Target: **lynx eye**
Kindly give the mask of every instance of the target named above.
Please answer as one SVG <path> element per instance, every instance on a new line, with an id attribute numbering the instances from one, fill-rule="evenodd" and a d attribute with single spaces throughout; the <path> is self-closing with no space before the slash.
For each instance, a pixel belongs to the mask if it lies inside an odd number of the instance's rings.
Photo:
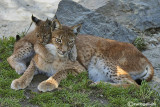
<path id="1" fill-rule="evenodd" d="M 56 39 L 57 44 L 58 43 L 62 43 L 62 40 L 57 38 Z"/>

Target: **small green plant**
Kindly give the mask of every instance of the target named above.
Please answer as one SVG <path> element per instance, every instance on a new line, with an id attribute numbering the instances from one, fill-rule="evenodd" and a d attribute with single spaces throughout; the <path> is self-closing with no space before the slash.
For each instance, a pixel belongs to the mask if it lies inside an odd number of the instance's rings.
<path id="1" fill-rule="evenodd" d="M 146 49 L 146 45 L 144 39 L 141 37 L 137 37 L 134 42 L 133 44 L 137 47 L 138 50 L 142 51 Z"/>

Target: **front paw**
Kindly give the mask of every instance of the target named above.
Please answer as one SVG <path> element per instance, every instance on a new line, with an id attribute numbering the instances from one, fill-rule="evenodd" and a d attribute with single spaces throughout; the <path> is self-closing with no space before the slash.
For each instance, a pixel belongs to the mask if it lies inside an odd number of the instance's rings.
<path id="1" fill-rule="evenodd" d="M 57 82 L 49 81 L 46 80 L 46 81 L 41 82 L 38 86 L 38 90 L 44 92 L 51 91 L 57 88 L 58 88 L 58 86 Z"/>
<path id="2" fill-rule="evenodd" d="M 19 75 L 24 73 L 26 69 L 26 65 L 21 63 L 20 63 L 16 65 L 15 68 L 16 71 Z"/>
<path id="3" fill-rule="evenodd" d="M 11 86 L 12 89 L 17 90 L 26 88 L 27 86 L 24 81 L 18 80 L 20 79 L 16 79 L 12 81 Z"/>

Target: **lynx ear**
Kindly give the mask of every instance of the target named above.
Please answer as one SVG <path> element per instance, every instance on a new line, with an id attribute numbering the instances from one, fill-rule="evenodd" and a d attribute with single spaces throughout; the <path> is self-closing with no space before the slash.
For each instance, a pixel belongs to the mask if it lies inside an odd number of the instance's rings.
<path id="1" fill-rule="evenodd" d="M 51 26 L 50 27 L 52 26 L 52 22 L 47 18 L 46 20 L 47 26 Z"/>
<path id="2" fill-rule="evenodd" d="M 59 19 L 56 19 L 52 21 L 52 31 L 56 29 L 61 29 L 62 27 L 62 26 L 58 20 Z"/>
<path id="3" fill-rule="evenodd" d="M 16 41 L 20 40 L 20 36 L 18 35 L 16 35 Z"/>
<path id="4" fill-rule="evenodd" d="M 47 21 L 49 21 L 48 17 L 46 20 Z"/>
<path id="5" fill-rule="evenodd" d="M 33 16 L 33 13 L 31 18 L 33 22 L 37 25 L 39 24 L 40 20 L 37 18 Z"/>
<path id="6" fill-rule="evenodd" d="M 58 19 L 56 15 L 55 15 L 53 19 Z"/>
<path id="7" fill-rule="evenodd" d="M 71 28 L 73 31 L 76 36 L 80 31 L 80 29 L 82 25 L 80 24 L 76 25 L 71 27 Z"/>

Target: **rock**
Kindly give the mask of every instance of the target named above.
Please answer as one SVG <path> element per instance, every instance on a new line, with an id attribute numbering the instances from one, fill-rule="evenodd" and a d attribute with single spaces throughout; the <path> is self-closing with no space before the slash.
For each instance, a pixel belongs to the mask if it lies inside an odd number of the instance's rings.
<path id="1" fill-rule="evenodd" d="M 57 17 L 62 24 L 70 26 L 75 25 L 81 23 L 82 23 L 82 27 L 80 33 L 83 34 L 87 34 L 94 35 L 106 38 L 108 38 L 125 42 L 129 42 L 132 43 L 135 39 L 137 36 L 137 34 L 133 32 L 134 31 L 128 29 L 116 22 L 107 18 L 104 16 L 100 14 L 90 10 L 77 3 L 70 0 L 62 0 L 59 4 L 56 14 Z"/>
<path id="2" fill-rule="evenodd" d="M 158 47 L 156 48 L 160 48 L 160 44 L 156 46 Z"/>
<path id="3" fill-rule="evenodd" d="M 159 73 L 160 69 L 160 53 L 159 55 L 160 51 L 160 47 L 159 47 L 149 50 L 144 51 L 143 53 L 149 60 L 153 66 L 154 68 L 154 75 L 153 80 L 149 83 L 152 88 L 153 89 L 160 93 L 159 88 L 160 90 L 160 71 Z M 157 87 L 153 87 L 156 85 L 157 85 Z"/>
<path id="4" fill-rule="evenodd" d="M 153 39 L 152 37 L 149 41 L 149 43 L 151 43 L 155 45 L 159 44 L 158 43 L 158 40 L 157 39 L 153 37 Z"/>
<path id="5" fill-rule="evenodd" d="M 78 3 L 85 7 L 89 9 L 94 10 L 105 5 L 107 1 L 108 0 L 76 0 L 78 1 Z M 75 1 L 77 1 L 75 0 L 73 0 Z"/>
<path id="6" fill-rule="evenodd" d="M 159 55 L 160 51 L 160 47 L 158 48 L 159 47 L 152 49 L 144 51 L 143 52 L 143 53 L 149 60 L 152 64 L 155 70 L 158 69 L 156 70 L 160 70 L 160 53 Z M 158 73 L 154 73 L 156 74 L 154 75 L 159 74 L 159 79 L 160 77 L 160 72 L 156 72 Z"/>
<path id="7" fill-rule="evenodd" d="M 152 35 L 160 42 L 160 33 L 156 34 Z"/>
<path id="8" fill-rule="evenodd" d="M 141 31 L 144 31 L 148 29 L 156 28 L 160 28 L 160 1 L 158 0 L 107 0 L 107 4 L 97 9 L 96 8 L 96 12 L 102 13 L 104 15 L 110 18 L 115 20 L 120 23 L 126 25 L 131 26 Z"/>
<path id="9" fill-rule="evenodd" d="M 159 37 L 157 39 L 160 43 L 160 37 Z"/>
<path id="10" fill-rule="evenodd" d="M 147 44 L 146 49 L 152 49 L 157 47 L 153 44 Z"/>
<path id="11" fill-rule="evenodd" d="M 38 18 L 44 20 L 48 19 L 47 18 L 51 19 L 54 16 L 58 6 L 58 4 L 60 0 L 25 0 L 0 0 L 0 39 L 4 37 L 8 37 L 12 36 L 14 37 L 18 34 L 22 34 L 20 33 L 27 31 L 29 27 L 31 22 L 31 18 L 32 14 Z M 35 26 L 34 26 L 28 31 L 32 31 L 33 30 Z M 33 23 L 32 25 L 34 25 Z"/>

